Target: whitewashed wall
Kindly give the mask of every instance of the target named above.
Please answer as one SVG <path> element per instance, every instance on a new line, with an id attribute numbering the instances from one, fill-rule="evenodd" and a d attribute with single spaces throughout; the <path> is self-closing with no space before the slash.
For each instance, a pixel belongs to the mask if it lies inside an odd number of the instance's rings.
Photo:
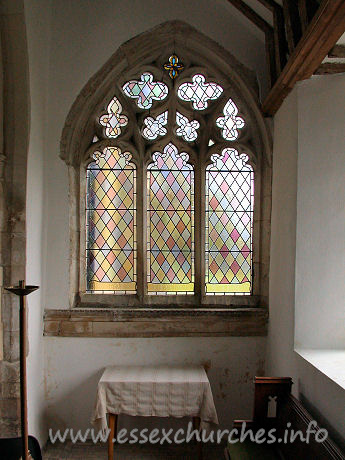
<path id="1" fill-rule="evenodd" d="M 315 77 L 312 81 L 303 83 L 299 86 L 298 95 L 299 124 L 298 139 L 299 151 L 298 160 L 297 236 L 296 259 L 296 347 L 330 349 L 345 349 L 345 75 Z"/>
<path id="2" fill-rule="evenodd" d="M 43 375 L 44 349 L 42 330 L 44 283 L 43 268 L 44 236 L 44 163 L 46 130 L 45 121 L 46 97 L 48 74 L 49 31 L 50 11 L 45 0 L 32 0 L 25 4 L 26 23 L 28 42 L 30 89 L 30 138 L 28 156 L 26 218 L 27 244 L 27 259 L 26 280 L 27 284 L 39 285 L 41 289 L 27 297 L 28 311 L 29 354 L 27 362 L 28 376 L 28 396 L 29 432 L 44 443 L 46 439 L 44 385 Z"/>
<path id="3" fill-rule="evenodd" d="M 97 383 L 105 366 L 120 364 L 148 365 L 163 364 L 173 365 L 204 364 L 210 365 L 209 376 L 220 422 L 223 427 L 231 427 L 233 418 L 251 417 L 253 396 L 253 375 L 262 375 L 264 366 L 265 338 L 197 338 L 105 339 L 65 338 L 46 338 L 45 387 L 45 396 L 47 404 L 48 427 L 64 429 L 70 427 L 76 429 L 90 427 L 90 419 L 95 399 Z M 146 426 L 157 422 L 146 419 L 144 423 L 138 419 L 120 417 L 120 425 L 125 426 Z M 170 419 L 164 423 L 173 423 Z"/>
<path id="4" fill-rule="evenodd" d="M 42 289 L 31 302 L 30 329 L 29 388 L 30 432 L 43 438 L 50 426 L 57 428 L 72 427 L 76 429 L 88 427 L 98 379 L 104 366 L 119 363 L 210 363 L 210 378 L 222 426 L 230 426 L 233 418 L 250 416 L 252 403 L 252 377 L 263 373 L 265 338 L 196 338 L 114 339 L 41 338 L 41 308 L 68 308 L 69 242 L 68 217 L 68 179 L 66 166 L 59 158 L 59 145 L 62 128 L 69 110 L 78 93 L 89 79 L 106 61 L 124 41 L 164 21 L 176 19 L 184 20 L 221 44 L 243 63 L 257 72 L 262 82 L 265 71 L 264 45 L 261 37 L 227 1 L 217 0 L 211 3 L 207 0 L 145 1 L 85 0 L 81 1 L 59 0 L 47 1 L 31 0 L 26 2 L 32 94 L 32 113 L 31 140 L 29 156 L 28 203 L 28 281 L 42 284 Z M 41 382 L 42 370 L 44 374 L 44 399 Z M 42 352 L 46 357 L 42 368 Z M 49 61 L 48 72 L 45 64 Z"/>
<path id="5" fill-rule="evenodd" d="M 345 75 L 317 77 L 301 83 L 285 101 L 274 118 L 274 144 L 272 224 L 270 284 L 270 319 L 267 349 L 267 375 L 293 376 L 295 395 L 302 399 L 312 413 L 325 425 L 340 444 L 345 445 L 345 391 L 293 351 L 295 346 L 325 347 L 344 348 L 344 236 L 345 159 L 344 136 L 345 114 L 344 107 Z M 297 215 L 297 249 L 296 253 L 296 221 Z M 296 325 L 296 345 L 294 338 Z"/>

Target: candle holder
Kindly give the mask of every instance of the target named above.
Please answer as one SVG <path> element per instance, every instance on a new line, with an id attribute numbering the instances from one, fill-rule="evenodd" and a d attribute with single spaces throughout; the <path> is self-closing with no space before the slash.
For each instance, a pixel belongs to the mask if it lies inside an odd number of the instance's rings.
<path id="1" fill-rule="evenodd" d="M 27 406 L 27 386 L 26 363 L 27 341 L 27 314 L 25 297 L 40 288 L 36 286 L 25 285 L 24 280 L 20 280 L 18 286 L 13 286 L 5 287 L 6 290 L 20 297 L 19 308 L 20 306 L 20 384 L 21 406 L 21 422 L 22 444 L 22 460 L 28 460 L 32 457 L 29 451 Z"/>

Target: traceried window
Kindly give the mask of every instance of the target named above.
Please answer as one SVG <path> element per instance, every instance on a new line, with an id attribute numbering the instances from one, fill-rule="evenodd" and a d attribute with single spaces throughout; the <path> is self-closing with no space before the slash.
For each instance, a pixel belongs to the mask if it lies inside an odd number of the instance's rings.
<path id="1" fill-rule="evenodd" d="M 224 147 L 203 135 L 201 128 L 212 114 L 222 110 L 211 127 L 216 137 L 229 141 L 236 140 L 245 123 L 232 99 L 222 101 L 223 87 L 198 72 L 176 87 L 155 79 L 153 73 L 146 71 L 137 78 L 127 81 L 122 86 L 123 96 L 133 100 L 134 105 L 145 114 L 140 127 L 136 118 L 132 127 L 149 143 L 163 137 L 156 151 L 151 144 L 149 163 L 146 167 L 146 190 L 139 190 L 139 195 L 148 197 L 142 204 L 146 215 L 145 225 L 138 227 L 136 223 L 136 166 L 130 161 L 137 145 L 125 151 L 115 144 L 93 153 L 93 161 L 87 166 L 86 233 L 86 291 L 92 293 L 137 294 L 137 270 L 147 274 L 142 287 L 148 295 L 226 295 L 252 294 L 252 238 L 254 199 L 254 174 L 246 154 L 241 154 L 233 147 Z M 126 127 L 131 125 L 130 112 L 123 114 L 123 105 L 115 95 L 107 105 L 107 113 L 100 115 L 99 124 L 104 127 L 103 135 L 109 139 L 119 139 L 126 134 Z M 205 190 L 199 190 L 198 203 L 203 202 L 204 214 L 198 214 L 198 222 L 195 222 L 195 168 L 190 161 L 191 153 L 199 175 L 196 182 L 205 184 Z M 165 67 L 174 83 L 185 67 L 174 54 Z M 205 279 L 198 285 L 203 292 L 195 293 L 195 251 L 199 260 L 197 278 L 203 271 Z M 136 239 L 141 241 L 141 248 L 146 244 L 146 262 L 138 262 Z M 200 154 L 206 141 L 210 153 L 203 159 Z M 201 248 L 200 234 L 205 231 L 205 247 Z M 158 110 L 164 100 L 168 100 L 164 110 Z M 195 225 L 198 229 L 199 241 L 195 241 Z M 204 169 L 205 160 L 212 162 Z M 142 151 L 144 158 L 149 144 Z M 201 180 L 200 173 L 205 175 L 205 181 Z M 188 153 L 180 146 L 188 146 Z M 207 116 L 197 115 L 206 112 Z"/>
<path id="2" fill-rule="evenodd" d="M 190 54 L 186 60 L 180 55 L 163 53 L 159 59 L 121 72 L 97 107 L 92 129 L 88 128 L 89 143 L 74 183 L 80 185 L 80 238 L 77 261 L 80 265 L 77 293 L 83 299 L 99 299 L 100 304 L 117 306 L 180 305 L 256 305 L 265 279 L 260 267 L 261 233 L 261 213 L 263 159 L 255 150 L 261 145 L 248 120 L 252 114 L 232 85 L 231 78 L 212 68 L 194 63 Z"/>

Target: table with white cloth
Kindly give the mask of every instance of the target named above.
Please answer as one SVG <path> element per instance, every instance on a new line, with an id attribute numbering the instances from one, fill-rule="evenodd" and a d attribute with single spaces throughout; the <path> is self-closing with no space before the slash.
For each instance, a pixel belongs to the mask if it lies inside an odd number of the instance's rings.
<path id="1" fill-rule="evenodd" d="M 194 422 L 198 420 L 199 429 L 208 429 L 213 424 L 218 424 L 218 420 L 210 384 L 205 369 L 201 366 L 113 366 L 106 368 L 98 384 L 96 403 L 92 421 L 100 429 L 110 429 L 108 440 L 108 460 L 113 459 L 113 441 L 115 434 L 118 414 L 124 414 L 134 416 L 179 417 L 192 416 Z M 107 414 L 109 414 L 109 428 L 107 421 Z"/>

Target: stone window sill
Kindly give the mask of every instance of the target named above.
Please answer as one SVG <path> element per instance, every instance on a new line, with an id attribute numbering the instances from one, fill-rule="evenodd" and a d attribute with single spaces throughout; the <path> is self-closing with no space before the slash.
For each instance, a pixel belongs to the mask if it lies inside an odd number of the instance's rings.
<path id="1" fill-rule="evenodd" d="M 141 308 L 128 308 L 110 308 L 106 309 L 92 308 L 75 308 L 68 310 L 58 310 L 46 309 L 44 316 L 44 336 L 70 337 L 176 337 L 181 336 L 185 337 L 202 336 L 267 336 L 268 310 L 262 307 L 250 308 Z"/>
<path id="2" fill-rule="evenodd" d="M 345 350 L 321 349 L 294 349 L 298 354 L 330 379 L 342 388 L 345 389 Z"/>

